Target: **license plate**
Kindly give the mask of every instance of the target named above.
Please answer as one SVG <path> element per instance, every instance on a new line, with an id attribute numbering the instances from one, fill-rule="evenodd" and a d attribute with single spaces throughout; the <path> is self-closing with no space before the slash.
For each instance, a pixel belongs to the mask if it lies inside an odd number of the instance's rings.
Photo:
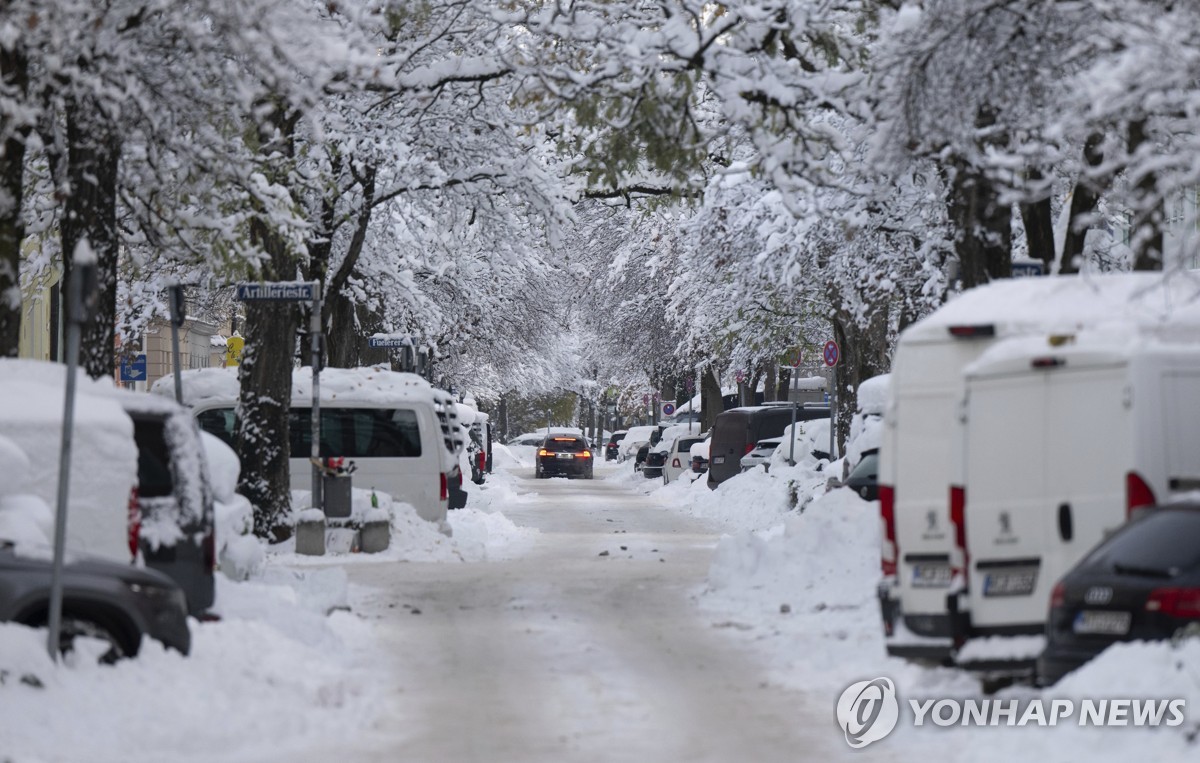
<path id="1" fill-rule="evenodd" d="M 1118 636 L 1128 634 L 1131 624 L 1131 613 L 1127 611 L 1084 611 L 1078 613 L 1073 624 L 1074 633 L 1081 634 L 1114 635 Z"/>
<path id="2" fill-rule="evenodd" d="M 948 564 L 918 564 L 913 566 L 912 577 L 912 586 L 920 588 L 944 588 L 950 585 L 952 578 L 952 570 Z"/>
<path id="3" fill-rule="evenodd" d="M 574 459 L 574 454 L 570 453 L 559 453 L 555 456 L 561 460 L 565 460 Z"/>
<path id="4" fill-rule="evenodd" d="M 1020 596 L 1026 596 L 1032 594 L 1036 585 L 1037 573 L 1037 568 L 1025 568 L 985 574 L 983 586 L 983 595 L 987 597 Z"/>
<path id="5" fill-rule="evenodd" d="M 725 460 L 725 456 L 717 456 L 713 458 L 713 463 L 716 464 L 723 464 Z"/>

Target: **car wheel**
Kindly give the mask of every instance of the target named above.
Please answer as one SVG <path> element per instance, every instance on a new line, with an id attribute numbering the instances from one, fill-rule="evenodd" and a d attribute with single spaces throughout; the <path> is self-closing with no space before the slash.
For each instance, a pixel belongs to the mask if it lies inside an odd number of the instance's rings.
<path id="1" fill-rule="evenodd" d="M 59 637 L 60 653 L 65 656 L 75 652 L 75 639 L 84 638 L 97 639 L 107 644 L 108 648 L 99 658 L 98 662 L 102 664 L 112 664 L 123 658 L 134 656 L 138 653 L 138 643 L 130 643 L 129 639 L 123 638 L 119 629 L 98 618 L 63 613 Z M 48 623 L 42 622 L 40 627 L 46 627 Z"/>

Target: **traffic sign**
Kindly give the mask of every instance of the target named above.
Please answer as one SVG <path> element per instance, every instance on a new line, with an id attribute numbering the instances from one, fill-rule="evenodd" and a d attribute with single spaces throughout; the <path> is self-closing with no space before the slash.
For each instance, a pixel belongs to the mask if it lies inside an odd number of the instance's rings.
<path id="1" fill-rule="evenodd" d="M 260 283 L 238 284 L 236 294 L 237 300 L 246 301 L 312 301 L 317 293 L 316 282 L 266 282 Z"/>
<path id="2" fill-rule="evenodd" d="M 143 353 L 132 357 L 126 357 L 121 359 L 120 370 L 120 380 L 124 382 L 132 381 L 134 382 L 147 380 L 147 355 Z"/>
<path id="3" fill-rule="evenodd" d="M 231 336 L 226 341 L 226 348 L 225 367 L 237 367 L 240 363 L 240 357 L 244 348 L 245 341 L 243 337 L 239 336 Z"/>
<path id="4" fill-rule="evenodd" d="M 824 347 L 823 356 L 824 362 L 826 366 L 833 367 L 837 365 L 840 359 L 840 349 L 838 345 L 835 341 L 831 340 L 825 343 Z"/>
<path id="5" fill-rule="evenodd" d="M 1013 278 L 1022 277 L 1034 277 L 1043 275 L 1044 270 L 1042 261 L 1037 260 L 1018 260 L 1012 262 L 1011 269 L 1011 274 Z"/>
<path id="6" fill-rule="evenodd" d="M 744 382 L 746 377 L 744 371 L 739 369 L 736 373 L 736 380 L 739 385 Z"/>
<path id="7" fill-rule="evenodd" d="M 676 410 L 674 404 L 668 402 L 663 404 L 661 408 L 663 416 L 670 416 L 674 414 Z"/>
<path id="8" fill-rule="evenodd" d="M 412 345 L 411 339 L 407 337 L 371 337 L 368 341 L 369 347 L 376 348 L 397 348 L 408 347 Z"/>
<path id="9" fill-rule="evenodd" d="M 791 362 L 792 367 L 797 368 L 801 365 L 802 359 L 802 353 L 801 349 L 797 348 L 794 353 L 792 357 Z"/>
<path id="10" fill-rule="evenodd" d="M 695 381 L 690 377 L 686 379 L 685 384 L 686 389 L 690 392 L 694 391 L 695 387 Z"/>
<path id="11" fill-rule="evenodd" d="M 649 394 L 644 394 L 642 399 L 643 405 L 649 405 L 650 401 L 650 397 Z"/>

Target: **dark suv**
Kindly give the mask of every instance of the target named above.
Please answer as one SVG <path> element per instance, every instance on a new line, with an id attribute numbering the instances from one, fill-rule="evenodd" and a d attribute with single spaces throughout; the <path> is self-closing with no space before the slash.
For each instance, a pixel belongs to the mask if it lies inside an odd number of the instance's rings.
<path id="1" fill-rule="evenodd" d="M 618 456 L 619 444 L 625 438 L 627 431 L 623 430 L 612 433 L 605 447 L 605 461 L 616 460 Z"/>
<path id="2" fill-rule="evenodd" d="M 593 479 L 594 459 L 586 441 L 580 436 L 549 436 L 544 440 L 537 453 L 535 469 L 535 478 L 542 478 L 554 476 L 580 477 L 587 479 Z"/>
<path id="3" fill-rule="evenodd" d="M 751 451 L 760 440 L 781 436 L 791 423 L 793 414 L 792 406 L 785 403 L 761 406 L 734 408 L 718 415 L 712 430 L 707 484 L 711 489 L 741 472 L 740 460 Z M 795 415 L 797 422 L 830 417 L 828 406 L 798 405 Z"/>

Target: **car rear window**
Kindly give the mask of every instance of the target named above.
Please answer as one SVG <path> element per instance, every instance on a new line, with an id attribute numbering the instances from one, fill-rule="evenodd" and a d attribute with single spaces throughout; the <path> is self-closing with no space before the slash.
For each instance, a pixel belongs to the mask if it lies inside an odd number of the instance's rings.
<path id="1" fill-rule="evenodd" d="M 1089 559 L 1089 563 L 1115 570 L 1169 577 L 1200 568 L 1200 510 L 1163 508 L 1149 510 L 1147 515 L 1129 525 L 1096 550 Z"/>
<path id="2" fill-rule="evenodd" d="M 861 479 L 877 479 L 879 458 L 877 452 L 872 452 L 863 456 L 862 458 L 849 475 L 848 479 L 852 480 Z"/>
<path id="3" fill-rule="evenodd" d="M 548 438 L 543 445 L 545 449 L 551 452 L 581 452 L 586 449 L 586 444 L 583 440 L 575 438 Z"/>
<path id="4" fill-rule="evenodd" d="M 680 440 L 677 449 L 680 452 L 690 452 L 690 448 L 694 445 L 703 442 L 705 438 L 698 437 L 694 438 L 684 438 Z"/>
<path id="5" fill-rule="evenodd" d="M 144 498 L 153 498 L 173 495 L 174 483 L 171 467 L 170 451 L 165 436 L 165 421 L 157 419 L 134 418 L 134 436 L 138 451 L 138 496 Z"/>
<path id="6" fill-rule="evenodd" d="M 235 415 L 234 409 L 230 408 L 206 410 L 196 415 L 196 419 L 199 426 L 202 430 L 217 437 L 231 447 L 234 447 L 234 437 Z"/>

